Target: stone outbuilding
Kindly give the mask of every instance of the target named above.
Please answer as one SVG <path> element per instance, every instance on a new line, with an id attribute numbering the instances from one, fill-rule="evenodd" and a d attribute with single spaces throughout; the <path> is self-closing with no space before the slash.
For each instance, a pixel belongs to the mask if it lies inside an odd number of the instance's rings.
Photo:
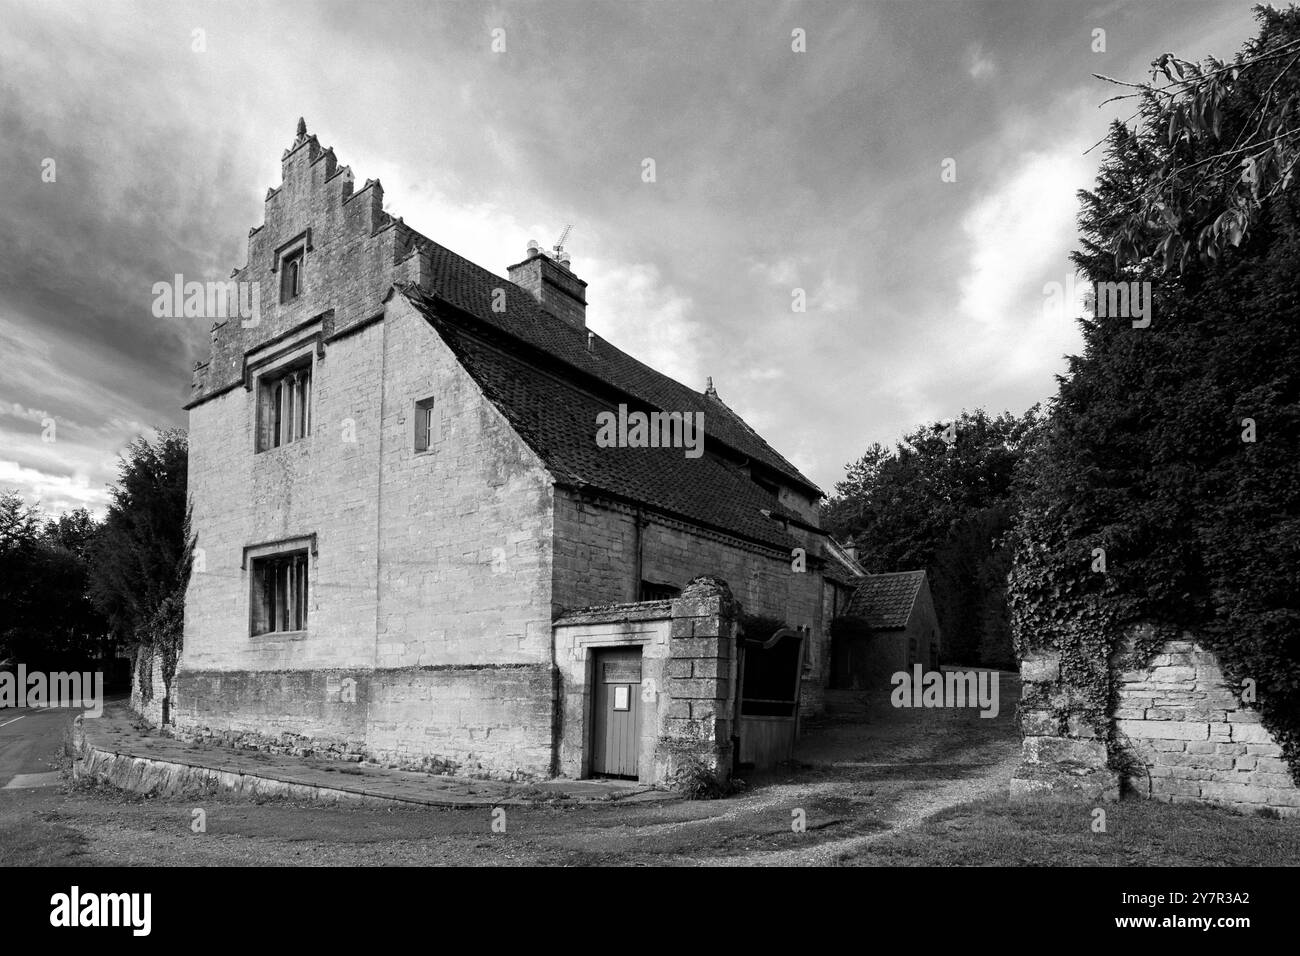
<path id="1" fill-rule="evenodd" d="M 845 627 L 835 635 L 832 664 L 831 685 L 834 689 L 864 691 L 882 701 L 888 699 L 892 689 L 891 676 L 899 672 L 911 673 L 917 663 L 927 670 L 938 670 L 942 652 L 942 637 L 925 570 L 869 574 L 859 580 L 844 613 L 847 620 L 865 625 L 855 632 Z"/>

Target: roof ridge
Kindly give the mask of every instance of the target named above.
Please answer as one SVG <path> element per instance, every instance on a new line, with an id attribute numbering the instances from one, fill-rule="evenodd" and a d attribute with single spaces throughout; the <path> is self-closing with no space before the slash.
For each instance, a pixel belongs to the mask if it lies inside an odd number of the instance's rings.
<path id="1" fill-rule="evenodd" d="M 549 361 L 561 365 L 567 373 L 575 373 L 635 402 L 660 411 L 671 411 L 654 397 L 634 391 L 614 380 L 611 376 L 598 374 L 571 361 L 566 357 L 512 330 L 509 326 L 487 320 L 436 290 L 431 292 L 414 283 L 403 282 L 393 284 L 407 299 L 419 306 L 435 306 L 441 301 L 466 314 L 478 324 L 519 344 Z M 763 462 L 777 472 L 787 472 L 786 477 L 798 480 L 817 491 L 821 490 L 774 449 L 736 413 L 715 397 L 698 392 L 638 359 L 592 331 L 603 346 L 616 352 L 620 357 L 661 380 L 689 393 L 708 407 L 716 401 L 723 406 L 730 418 L 758 443 L 761 449 L 784 465 L 784 470 L 770 462 Z M 577 338 L 576 342 L 586 342 L 580 331 L 536 305 L 525 291 L 525 298 L 529 309 Z M 742 458 L 753 460 L 755 454 L 728 440 L 726 436 L 708 429 L 706 424 L 705 435 Z M 452 252 L 453 256 L 496 279 L 500 277 Z M 535 360 L 530 363 L 539 368 L 540 364 Z"/>
<path id="2" fill-rule="evenodd" d="M 507 284 L 522 294 L 514 300 L 524 303 L 522 311 L 545 327 L 548 335 L 561 330 L 574 344 L 585 348 L 588 334 L 595 335 L 606 349 L 612 350 L 624 361 L 660 381 L 687 392 L 695 399 L 720 405 L 727 414 L 728 420 L 739 426 L 769 460 L 762 463 L 820 495 L 825 493 L 798 468 L 775 449 L 733 409 L 714 394 L 698 391 L 644 362 L 592 330 L 578 328 L 545 309 L 522 287 L 427 236 L 403 221 L 402 226 L 412 234 L 412 245 L 421 241 L 428 246 L 427 252 L 441 254 L 452 260 L 452 265 L 477 272 L 481 278 L 500 284 Z M 479 319 L 513 337 L 534 346 L 539 347 L 507 325 L 484 319 L 472 309 L 468 309 L 444 295 L 443 298 Z M 728 441 L 725 436 L 714 433 L 711 437 L 744 457 L 756 458 L 751 452 Z M 579 372 L 593 374 L 562 355 L 541 347 L 550 357 Z M 662 404 L 649 400 L 643 395 L 635 395 L 638 399 L 663 410 Z M 608 381 L 608 377 L 595 375 L 603 381 Z M 631 395 L 627 388 L 619 388 Z"/>
<path id="3" fill-rule="evenodd" d="M 710 393 L 702 393 L 718 404 L 735 419 L 735 421 L 776 457 L 797 473 L 803 475 L 797 468 L 774 448 L 737 412 L 724 402 L 716 392 Z"/>
<path id="4" fill-rule="evenodd" d="M 432 327 L 520 439 L 537 456 L 556 484 L 595 491 L 716 533 L 723 533 L 783 552 L 796 542 L 780 524 L 764 517 L 760 506 L 768 496 L 741 476 L 727 462 L 715 458 L 701 460 L 704 478 L 683 483 L 681 458 L 641 458 L 647 470 L 630 473 L 584 454 L 584 447 L 596 452 L 590 429 L 573 427 L 583 416 L 585 401 L 588 411 L 602 403 L 602 398 L 585 390 L 568 377 L 550 373 L 525 356 L 501 347 L 477 330 L 435 315 L 426 315 Z M 703 499 L 682 492 L 686 487 L 707 489 Z M 550 415 L 548 402 L 559 402 L 566 411 Z"/>

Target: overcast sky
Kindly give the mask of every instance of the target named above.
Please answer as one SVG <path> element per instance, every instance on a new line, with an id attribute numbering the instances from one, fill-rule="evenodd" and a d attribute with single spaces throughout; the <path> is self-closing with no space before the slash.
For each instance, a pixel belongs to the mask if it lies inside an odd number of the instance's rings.
<path id="1" fill-rule="evenodd" d="M 668 3 L 547 0 L 523 3 L 0 3 L 0 380 L 0 488 L 16 488 L 51 512 L 84 505 L 101 514 L 125 443 L 153 426 L 183 425 L 193 362 L 206 356 L 210 320 L 153 318 L 151 286 L 175 275 L 220 280 L 246 261 L 246 243 L 300 117 L 357 177 L 382 179 L 387 209 L 421 232 L 501 275 L 533 238 L 549 247 L 569 221 L 574 271 L 588 282 L 588 324 L 620 347 L 698 390 L 710 374 L 721 397 L 827 492 L 871 441 L 893 442 L 914 425 L 978 407 L 1019 412 L 1054 393 L 1063 355 L 1079 348 L 1072 323 L 1044 315 L 1044 283 L 1065 282 L 1075 241 L 1076 190 L 1092 184 L 1100 150 L 1084 155 L 1124 104 L 1097 105 L 1117 90 L 1090 76 L 1093 71 L 1136 81 L 1160 52 L 1231 57 L 1255 29 L 1248 2 L 932 2 Z M 807 312 L 792 313 L 793 289 L 806 290 Z M 643 159 L 655 159 L 656 183 L 642 182 Z M 792 52 L 792 30 L 806 31 L 806 52 Z M 955 159 L 956 182 L 942 182 L 944 160 Z M 1092 52 L 1095 29 L 1105 30 L 1105 52 Z M 504 29 L 505 52 L 492 52 L 495 29 Z M 55 182 L 42 181 L 44 160 L 54 159 Z"/>

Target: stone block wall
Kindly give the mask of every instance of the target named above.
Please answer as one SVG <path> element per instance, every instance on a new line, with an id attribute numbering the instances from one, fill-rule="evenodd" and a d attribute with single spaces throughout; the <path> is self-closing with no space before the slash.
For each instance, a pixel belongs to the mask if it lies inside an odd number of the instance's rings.
<path id="1" fill-rule="evenodd" d="M 238 671 L 187 673 L 177 695 L 186 702 L 186 719 L 175 728 L 176 737 L 301 756 L 310 755 L 374 762 L 441 773 L 511 779 L 543 778 L 551 774 L 552 673 L 548 663 L 473 667 L 445 666 L 378 670 Z"/>
<path id="2" fill-rule="evenodd" d="M 1116 718 L 1117 738 L 1134 759 L 1134 769 L 1124 779 L 1133 792 L 1155 799 L 1176 802 L 1211 802 L 1249 811 L 1266 809 L 1284 816 L 1300 816 L 1300 790 L 1293 781 L 1279 746 L 1261 722 L 1257 711 L 1243 707 L 1227 684 L 1214 655 L 1198 646 L 1189 634 L 1167 644 L 1146 670 L 1121 673 Z"/>
<path id="3" fill-rule="evenodd" d="M 254 453 L 254 394 L 240 387 L 204 402 L 191 411 L 190 475 L 195 528 L 202 557 L 187 594 L 185 649 L 177 675 L 176 716 L 178 734 L 229 739 L 246 745 L 368 755 L 379 761 L 513 777 L 552 773 L 551 721 L 555 701 L 551 665 L 551 488 L 548 474 L 421 316 L 400 297 L 389 302 L 381 319 L 314 351 L 312 434 L 287 446 Z M 249 545 L 311 537 L 308 628 L 302 632 L 250 635 L 251 569 L 243 559 Z M 418 454 L 414 447 L 414 402 L 434 398 L 437 424 L 434 446 Z M 334 685 L 346 675 L 357 681 L 357 703 L 344 705 Z"/>
<path id="4" fill-rule="evenodd" d="M 1112 715 L 1116 740 L 1126 768 L 1123 778 L 1109 765 L 1106 744 L 1078 714 L 1073 690 L 1061 679 L 1059 654 L 1051 651 L 1038 652 L 1023 659 L 1020 672 L 1031 702 L 1020 711 L 1023 739 L 1022 762 L 1011 782 L 1011 796 L 1018 799 L 1099 801 L 1117 799 L 1122 791 L 1157 800 L 1219 804 L 1243 811 L 1266 811 L 1282 816 L 1300 816 L 1300 793 L 1281 757 L 1281 748 L 1261 723 L 1257 712 L 1241 705 L 1225 681 L 1214 655 L 1200 647 L 1188 632 L 1179 639 L 1168 642 L 1144 669 L 1118 673 L 1117 705 Z M 1116 661 L 1127 657 L 1142 627 L 1131 632 Z"/>
<path id="5" fill-rule="evenodd" d="M 394 297 L 385 315 L 383 391 L 379 456 L 378 527 L 370 530 L 379 545 L 376 667 L 551 663 L 551 590 L 552 490 L 550 475 L 425 320 L 403 297 Z M 435 429 L 429 451 L 414 451 L 414 403 L 433 400 Z"/>
<path id="6" fill-rule="evenodd" d="M 672 604 L 669 670 L 663 687 L 670 700 L 670 709 L 655 754 L 656 774 L 670 780 L 678 771 L 699 763 L 722 779 L 729 778 L 733 767 L 735 696 L 738 684 L 736 645 L 741 607 L 724 581 L 703 576 L 692 581 Z"/>
<path id="7" fill-rule="evenodd" d="M 142 690 L 141 673 L 145 666 L 145 658 L 138 647 L 132 661 L 129 705 L 132 710 L 144 717 L 146 721 L 156 726 L 161 725 L 163 717 L 163 702 L 168 692 L 161 675 L 161 663 L 155 659 L 149 670 L 148 682 L 151 689 L 150 699 L 145 700 Z"/>
<path id="8" fill-rule="evenodd" d="M 1106 743 L 1082 716 L 1080 702 L 1061 678 L 1060 654 L 1056 651 L 1046 650 L 1027 655 L 1021 662 L 1022 697 L 1019 712 L 1020 726 L 1023 737 L 1021 762 L 1009 785 L 1012 800 L 1099 802 L 1117 800 L 1121 794 L 1118 773 L 1110 768 Z"/>
<path id="9" fill-rule="evenodd" d="M 825 688 L 830 675 L 829 626 L 834 607 L 827 601 L 823 578 L 814 568 L 795 573 L 790 555 L 663 517 L 645 513 L 641 533 L 641 580 L 681 587 L 697 576 L 715 576 L 734 585 L 734 594 L 749 613 L 779 617 L 792 626 L 806 626 L 809 635 L 801 705 L 804 715 L 815 715 L 823 709 Z M 554 513 L 554 583 L 552 593 L 557 610 L 634 601 L 638 596 L 636 510 L 616 502 L 577 497 L 557 488 Z"/>

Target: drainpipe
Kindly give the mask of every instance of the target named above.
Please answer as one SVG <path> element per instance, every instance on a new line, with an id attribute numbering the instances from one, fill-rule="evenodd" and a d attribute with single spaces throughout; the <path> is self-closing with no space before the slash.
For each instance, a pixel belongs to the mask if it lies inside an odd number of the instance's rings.
<path id="1" fill-rule="evenodd" d="M 641 508 L 637 507 L 634 514 L 634 552 L 632 594 L 631 601 L 640 601 L 640 587 L 643 576 L 643 528 L 647 523 Z"/>

